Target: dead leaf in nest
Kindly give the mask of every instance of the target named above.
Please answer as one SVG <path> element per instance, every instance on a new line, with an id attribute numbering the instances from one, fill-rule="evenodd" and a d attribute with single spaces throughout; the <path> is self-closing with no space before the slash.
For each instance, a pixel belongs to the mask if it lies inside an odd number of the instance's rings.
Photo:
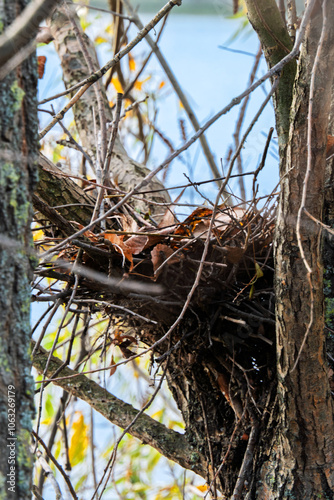
<path id="1" fill-rule="evenodd" d="M 228 208 L 224 207 L 222 211 L 217 212 L 215 219 L 215 223 L 214 225 L 216 229 L 222 230 L 226 228 L 226 227 L 234 223 L 232 222 L 241 222 L 244 217 L 246 212 L 245 209 L 239 207 L 233 208 Z"/>
<path id="2" fill-rule="evenodd" d="M 191 237 L 190 236 L 196 237 L 202 235 L 203 239 L 206 237 L 206 233 L 209 228 L 213 211 L 211 209 L 203 208 L 198 208 L 189 216 L 186 219 L 178 228 L 175 232 L 175 234 Z M 240 222 L 245 215 L 245 210 L 242 208 L 228 208 L 223 205 L 215 216 L 215 220 L 213 225 L 213 229 L 216 236 L 236 221 Z"/>
<path id="3" fill-rule="evenodd" d="M 146 246 L 147 242 L 148 244 L 149 237 L 144 235 L 134 235 L 136 236 L 132 236 L 124 242 L 125 246 L 131 251 L 133 255 L 136 255 L 143 251 L 143 250 Z"/>
<path id="4" fill-rule="evenodd" d="M 204 228 L 207 228 L 210 222 L 209 218 L 211 217 L 212 213 L 211 209 L 202 208 L 198 208 L 193 211 L 191 215 L 187 217 L 183 223 L 179 225 L 175 232 L 176 235 L 189 236 L 193 236 L 195 228 L 200 225 Z M 197 232 L 199 235 L 200 233 L 198 230 Z"/>
<path id="5" fill-rule="evenodd" d="M 242 248 L 238 247 L 222 247 L 226 252 L 226 257 L 228 262 L 234 264 L 235 264 L 239 263 L 244 253 L 244 251 Z"/>
<path id="6" fill-rule="evenodd" d="M 164 228 L 175 225 L 176 222 L 177 224 L 177 219 L 173 212 L 170 208 L 168 208 L 165 213 L 158 226 L 159 229 Z"/>
<path id="7" fill-rule="evenodd" d="M 164 228 L 175 225 L 178 221 L 174 213 L 174 209 L 175 205 L 180 199 L 183 195 L 185 190 L 185 187 L 177 197 L 174 202 L 170 207 L 168 207 L 163 217 L 158 226 L 159 229 Z"/>
<path id="8" fill-rule="evenodd" d="M 334 152 L 334 136 L 328 135 L 327 134 L 327 139 L 326 156 L 327 158 L 333 154 Z"/>
<path id="9" fill-rule="evenodd" d="M 96 235 L 91 231 L 88 230 L 84 232 L 83 235 L 88 238 L 91 242 L 96 243 L 98 242 L 99 238 L 100 237 Z M 82 224 L 78 224 L 79 230 L 82 230 L 84 226 Z M 71 221 L 71 223 L 76 223 Z"/>
<path id="10" fill-rule="evenodd" d="M 168 246 L 164 244 L 157 244 L 151 252 L 151 256 L 155 278 L 156 280 L 160 274 L 162 270 L 157 273 L 156 274 L 156 270 L 164 263 L 166 259 L 170 257 L 175 253 L 173 249 Z M 174 263 L 179 262 L 180 258 L 179 254 L 169 259 L 168 264 L 170 265 Z"/>
<path id="11" fill-rule="evenodd" d="M 121 254 L 124 258 L 130 262 L 130 272 L 133 268 L 133 253 L 131 249 L 132 248 L 127 247 L 124 241 L 124 235 L 120 235 L 113 233 L 105 232 L 100 235 L 100 237 L 102 237 L 106 240 L 107 240 L 114 246 L 116 251 Z"/>

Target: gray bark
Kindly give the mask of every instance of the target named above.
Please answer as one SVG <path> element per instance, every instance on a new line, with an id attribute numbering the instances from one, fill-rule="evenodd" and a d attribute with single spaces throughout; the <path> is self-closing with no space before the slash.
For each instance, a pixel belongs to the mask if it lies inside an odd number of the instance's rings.
<path id="1" fill-rule="evenodd" d="M 34 387 L 31 375 L 31 360 L 29 355 L 30 339 L 30 289 L 29 282 L 32 276 L 32 268 L 35 263 L 30 230 L 32 213 L 31 204 L 31 196 L 37 180 L 37 165 L 38 151 L 36 86 L 37 88 L 37 62 L 35 55 L 30 57 L 0 84 L 0 104 L 1 108 L 0 125 L 0 249 L 0 358 L 0 444 L 1 448 L 0 461 L 0 498 L 23 499 L 30 498 L 32 461 L 30 451 L 30 435 L 34 410 L 33 398 Z M 18 0 L 14 1 L 6 0 L 2 11 L 4 27 L 8 26 L 28 2 Z"/>

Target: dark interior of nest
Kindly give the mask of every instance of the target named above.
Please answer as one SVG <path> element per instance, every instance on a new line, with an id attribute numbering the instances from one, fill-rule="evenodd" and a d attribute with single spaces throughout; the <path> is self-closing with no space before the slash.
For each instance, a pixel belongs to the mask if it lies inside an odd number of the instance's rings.
<path id="1" fill-rule="evenodd" d="M 206 254 L 203 258 L 212 211 L 208 209 L 197 209 L 183 222 L 149 231 L 126 235 L 109 230 L 98 234 L 86 232 L 82 241 L 82 250 L 80 278 L 76 299 L 97 300 L 91 311 L 101 311 L 111 317 L 116 313 L 111 304 L 116 304 L 134 311 L 133 315 L 124 313 L 124 321 L 136 330 L 138 339 L 148 345 L 153 345 L 168 329 L 178 317 L 194 284 L 195 279 L 199 277 L 198 285 L 181 322 L 169 339 L 156 348 L 155 353 L 160 358 L 175 344 L 201 361 L 206 357 L 225 365 L 226 370 L 230 371 L 233 362 L 238 363 L 245 370 L 252 370 L 258 379 L 270 378 L 275 364 L 275 326 L 272 253 L 273 211 L 267 217 L 251 211 L 224 210 L 215 217 L 215 222 L 212 226 Z M 72 242 L 58 254 L 58 259 L 48 266 L 44 263 L 37 274 L 70 282 L 74 279 L 64 262 L 73 263 L 78 254 L 78 245 Z M 159 327 L 144 322 L 139 316 L 158 322 Z M 86 274 L 84 270 L 99 273 L 95 275 Z M 102 275 L 106 280 L 99 280 Z"/>

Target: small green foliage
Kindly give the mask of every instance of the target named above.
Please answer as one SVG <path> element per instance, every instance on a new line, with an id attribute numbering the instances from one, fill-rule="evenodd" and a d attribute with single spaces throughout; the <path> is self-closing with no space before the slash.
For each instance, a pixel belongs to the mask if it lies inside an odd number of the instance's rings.
<path id="1" fill-rule="evenodd" d="M 13 112 L 15 112 L 19 110 L 21 106 L 25 93 L 18 85 L 17 80 L 15 80 L 10 89 L 13 97 Z"/>

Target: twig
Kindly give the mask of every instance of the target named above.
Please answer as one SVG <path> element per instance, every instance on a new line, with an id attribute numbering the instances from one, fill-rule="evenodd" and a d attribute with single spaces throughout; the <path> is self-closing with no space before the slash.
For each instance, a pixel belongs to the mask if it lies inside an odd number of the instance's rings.
<path id="1" fill-rule="evenodd" d="M 78 499 L 71 482 L 68 476 L 65 472 L 62 467 L 52 454 L 47 446 L 44 442 L 37 434 L 34 430 L 32 430 L 32 434 L 38 442 L 44 449 L 48 457 L 53 463 L 59 471 L 64 479 L 68 487 L 72 497 L 76 500 Z"/>
<path id="2" fill-rule="evenodd" d="M 107 151 L 104 157 L 104 162 L 102 174 L 101 183 L 104 186 L 108 180 L 110 163 L 111 157 L 117 134 L 120 117 L 122 102 L 122 94 L 117 92 L 117 98 L 115 116 L 112 126 L 112 130 L 110 136 Z M 104 193 L 104 188 L 99 188 L 99 189 L 91 221 L 95 221 L 100 210 L 101 205 Z"/>
<path id="3" fill-rule="evenodd" d="M 213 500 L 217 500 L 217 490 L 215 470 L 215 466 L 214 462 L 212 446 L 208 426 L 208 421 L 203 400 L 202 395 L 198 388 L 197 382 L 195 377 L 193 376 L 194 385 L 199 399 L 202 411 L 204 426 L 208 448 L 210 457 L 213 479 L 212 477 L 213 491 Z M 210 469 L 208 466 L 208 477 L 210 480 Z"/>
<path id="4" fill-rule="evenodd" d="M 255 170 L 253 178 L 253 186 L 252 184 L 253 198 L 252 203 L 255 203 L 255 195 L 256 197 L 255 185 L 257 178 L 257 177 L 260 172 L 264 167 L 267 155 L 267 154 L 274 129 L 272 126 L 269 130 L 262 156 L 260 163 L 257 169 Z"/>
<path id="5" fill-rule="evenodd" d="M 143 407 L 137 414 L 130 424 L 124 429 L 114 446 L 113 451 L 104 472 L 96 489 L 93 495 L 91 500 L 93 500 L 96 494 L 98 489 L 102 483 L 109 467 L 110 467 L 109 473 L 106 480 L 104 487 L 101 492 L 98 498 L 101 499 L 104 491 L 107 485 L 114 465 L 116 460 L 117 452 L 120 443 L 123 438 L 126 434 L 136 422 L 141 415 L 150 407 L 161 388 L 164 378 L 165 378 L 168 366 L 168 360 L 167 360 L 164 371 L 154 392 L 147 403 Z"/>
<path id="6" fill-rule="evenodd" d="M 92 160 L 90 156 L 84 150 L 80 144 L 75 140 L 70 132 L 64 125 L 61 120 L 57 121 L 63 130 L 67 135 L 72 146 L 73 147 L 82 153 L 82 154 L 89 163 L 90 164 L 93 171 L 94 171 L 94 165 Z M 53 105 L 52 106 L 52 112 L 51 112 L 53 116 L 56 114 Z M 61 140 L 56 142 L 61 143 Z"/>
<path id="7" fill-rule="evenodd" d="M 55 492 L 55 496 L 56 500 L 64 500 L 64 498 L 62 494 L 58 483 L 55 477 L 51 468 L 43 456 L 41 451 L 37 449 L 34 453 L 35 453 L 37 457 L 39 463 L 43 469 L 53 488 Z M 36 447 L 37 445 L 37 440 L 36 442 Z"/>
<path id="8" fill-rule="evenodd" d="M 239 140 L 241 128 L 243 123 L 248 102 L 249 102 L 250 95 L 245 97 L 245 98 L 240 109 L 239 115 L 233 136 L 235 144 L 235 148 L 237 149 L 239 145 Z M 238 156 L 238 162 L 237 164 L 239 176 L 238 179 L 241 199 L 246 202 L 246 193 L 243 176 L 239 175 L 243 173 L 241 155 L 240 153 Z M 256 74 L 258 68 L 262 53 L 262 48 L 260 46 L 256 55 L 253 67 L 249 78 L 248 87 L 253 83 L 255 78 Z"/>
<path id="9" fill-rule="evenodd" d="M 108 10 L 106 9 L 100 8 L 83 3 L 79 2 L 77 2 L 73 5 L 77 6 L 84 7 L 88 9 L 95 10 L 99 12 L 103 12 L 109 14 L 113 14 L 111 15 L 116 16 L 128 21 L 133 22 L 134 22 L 135 19 L 132 17 L 125 15 L 122 14 L 112 10 Z"/>
<path id="10" fill-rule="evenodd" d="M 255 421 L 252 425 L 246 450 L 243 459 L 236 484 L 232 495 L 231 500 L 240 500 L 242 497 L 242 492 L 246 478 L 247 474 L 249 474 L 253 459 L 254 451 L 258 439 L 259 429 L 259 424 Z"/>
<path id="11" fill-rule="evenodd" d="M 140 319 L 144 320 L 146 322 L 151 323 L 156 325 L 159 323 L 158 322 L 149 318 L 143 316 L 123 306 L 118 305 L 110 303 L 105 301 L 92 299 L 75 299 L 74 298 L 73 303 L 88 304 L 98 304 L 103 305 L 106 307 L 121 310 L 127 313 L 137 317 Z"/>
<path id="12" fill-rule="evenodd" d="M 334 230 L 329 226 L 325 224 L 318 219 L 317 219 L 309 213 L 305 207 L 304 206 L 304 211 L 307 216 L 313 221 L 317 224 L 319 225 L 328 232 L 333 235 L 334 235 Z"/>
<path id="13" fill-rule="evenodd" d="M 75 276 L 75 283 L 74 283 L 71 295 L 67 304 L 61 321 L 59 326 L 51 349 L 49 353 L 48 359 L 46 364 L 42 382 L 41 381 L 40 394 L 40 398 L 39 402 L 37 419 L 36 432 L 38 435 L 41 420 L 42 412 L 42 404 L 43 392 L 45 387 L 49 382 L 45 382 L 45 374 L 46 374 L 54 351 L 55 351 L 59 336 L 61 331 L 68 312 L 70 306 L 77 292 L 78 285 L 79 283 L 78 276 Z M 55 303 L 58 304 L 59 300 Z M 67 289 L 70 287 L 67 285 Z"/>

